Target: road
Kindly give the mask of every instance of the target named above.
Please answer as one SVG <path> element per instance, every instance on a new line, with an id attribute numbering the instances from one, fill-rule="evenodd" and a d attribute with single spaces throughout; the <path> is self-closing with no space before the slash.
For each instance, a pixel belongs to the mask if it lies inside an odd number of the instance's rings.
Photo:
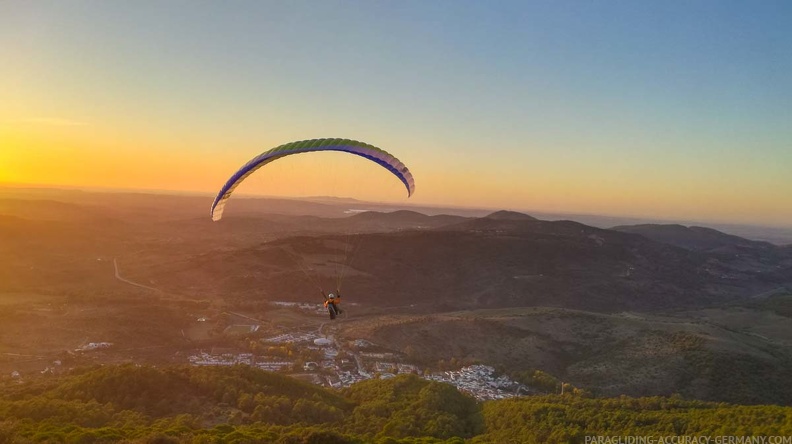
<path id="1" fill-rule="evenodd" d="M 149 289 L 147 290 L 159 291 L 158 289 L 137 283 L 127 280 L 120 276 L 118 267 L 117 260 L 115 257 L 113 261 L 115 270 L 115 275 L 116 279 L 117 279 L 128 284 L 142 288 Z"/>
<path id="2" fill-rule="evenodd" d="M 271 323 L 270 321 L 266 321 L 255 318 L 238 313 L 228 311 L 230 312 L 223 312 L 223 314 L 231 315 L 239 317 L 245 319 L 249 320 L 254 321 L 258 324 Z"/>

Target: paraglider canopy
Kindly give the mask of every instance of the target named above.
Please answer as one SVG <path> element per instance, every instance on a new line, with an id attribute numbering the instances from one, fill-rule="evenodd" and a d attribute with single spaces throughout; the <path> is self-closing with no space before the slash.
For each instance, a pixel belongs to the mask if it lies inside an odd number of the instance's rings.
<path id="1" fill-rule="evenodd" d="M 339 151 L 357 155 L 370 160 L 382 166 L 396 176 L 407 188 L 408 197 L 413 194 L 415 187 L 413 176 L 405 165 L 395 157 L 384 150 L 362 142 L 347 139 L 329 138 L 327 139 L 316 139 L 293 142 L 279 146 L 264 152 L 254 158 L 241 167 L 224 185 L 213 202 L 210 213 L 213 221 L 217 221 L 222 218 L 224 207 L 234 190 L 244 179 L 261 167 L 277 159 L 294 154 L 321 151 Z"/>

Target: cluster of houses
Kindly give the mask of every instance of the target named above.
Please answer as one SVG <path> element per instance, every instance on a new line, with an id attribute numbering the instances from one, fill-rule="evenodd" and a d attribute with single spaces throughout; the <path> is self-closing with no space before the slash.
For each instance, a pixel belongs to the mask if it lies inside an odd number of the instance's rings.
<path id="1" fill-rule="evenodd" d="M 337 382 L 331 381 L 329 383 L 330 386 L 338 388 L 343 387 L 347 387 L 359 382 L 370 379 L 370 375 L 366 374 L 365 376 L 356 371 L 342 371 L 337 374 L 338 380 Z"/>
<path id="2" fill-rule="evenodd" d="M 267 357 L 256 357 L 250 353 L 241 353 L 237 354 L 229 353 L 215 354 L 201 351 L 196 354 L 188 357 L 189 362 L 193 365 L 200 366 L 230 366 L 239 364 L 243 364 L 253 366 L 269 371 L 281 371 L 291 369 L 293 365 L 293 362 Z"/>
<path id="3" fill-rule="evenodd" d="M 321 337 L 315 333 L 308 332 L 310 333 L 287 333 L 263 339 L 262 341 L 267 343 L 280 344 L 298 343 L 305 342 L 312 342 Z"/>
<path id="4" fill-rule="evenodd" d="M 113 344 L 109 342 L 91 342 L 75 349 L 76 352 L 82 352 L 110 348 Z"/>
<path id="5" fill-rule="evenodd" d="M 523 385 L 512 380 L 504 375 L 495 377 L 495 368 L 484 365 L 473 365 L 461 369 L 457 371 L 449 371 L 425 376 L 426 379 L 452 384 L 459 390 L 470 394 L 480 400 L 486 400 L 510 398 L 529 393 L 530 389 Z"/>

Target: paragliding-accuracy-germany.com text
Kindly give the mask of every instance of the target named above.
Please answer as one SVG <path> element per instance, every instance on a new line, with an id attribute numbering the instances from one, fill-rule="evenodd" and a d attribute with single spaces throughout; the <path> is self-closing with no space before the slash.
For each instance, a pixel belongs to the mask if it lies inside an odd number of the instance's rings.
<path id="1" fill-rule="evenodd" d="M 585 436 L 585 444 L 792 444 L 792 436 L 736 436 L 732 435 L 710 436 L 677 435 L 675 436 Z"/>

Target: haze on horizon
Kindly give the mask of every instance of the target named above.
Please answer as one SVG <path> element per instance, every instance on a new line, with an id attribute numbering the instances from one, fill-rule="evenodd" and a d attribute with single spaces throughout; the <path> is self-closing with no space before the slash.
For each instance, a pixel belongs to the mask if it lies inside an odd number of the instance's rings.
<path id="1" fill-rule="evenodd" d="M 359 158 L 330 153 L 279 160 L 250 178 L 239 193 L 288 196 L 330 195 L 418 205 L 460 206 L 778 225 L 792 224 L 792 148 L 792 29 L 792 4 L 785 2 L 517 2 L 242 2 L 228 3 L 55 1 L 43 2 L 0 2 L 0 85 L 0 183 L 183 191 L 216 192 L 232 172 L 259 152 L 290 141 L 322 137 L 359 139 L 390 151 L 406 163 L 416 178 L 416 195 L 407 201 L 400 183 Z"/>

